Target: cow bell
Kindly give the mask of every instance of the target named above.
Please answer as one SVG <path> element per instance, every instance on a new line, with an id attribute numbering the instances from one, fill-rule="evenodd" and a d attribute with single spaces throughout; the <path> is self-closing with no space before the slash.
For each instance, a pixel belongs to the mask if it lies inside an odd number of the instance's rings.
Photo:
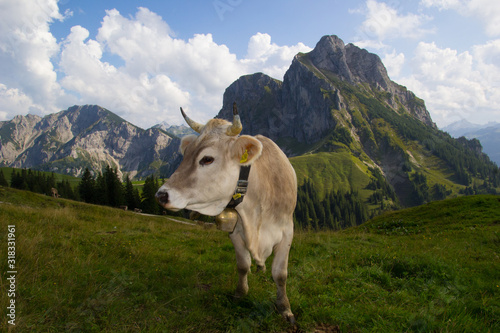
<path id="1" fill-rule="evenodd" d="M 228 232 L 233 232 L 235 227 L 238 220 L 238 214 L 236 210 L 232 208 L 226 208 L 218 215 L 215 218 L 217 229 Z"/>

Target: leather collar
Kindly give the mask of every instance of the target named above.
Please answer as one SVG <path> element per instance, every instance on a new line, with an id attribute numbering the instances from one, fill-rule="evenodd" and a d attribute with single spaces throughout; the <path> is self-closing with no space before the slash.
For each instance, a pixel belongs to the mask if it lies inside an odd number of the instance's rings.
<path id="1" fill-rule="evenodd" d="M 241 166 L 240 170 L 239 177 L 235 191 L 231 200 L 226 207 L 227 208 L 233 208 L 233 209 L 242 202 L 247 192 L 248 182 L 249 175 L 251 166 L 250 165 L 248 166 Z"/>

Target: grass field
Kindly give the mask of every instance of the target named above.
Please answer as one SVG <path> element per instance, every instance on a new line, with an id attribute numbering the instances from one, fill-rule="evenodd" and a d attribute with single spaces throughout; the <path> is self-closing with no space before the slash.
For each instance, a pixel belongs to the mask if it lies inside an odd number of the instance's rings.
<path id="1" fill-rule="evenodd" d="M 299 185 L 302 185 L 306 179 L 310 179 L 316 187 L 319 193 L 319 196 L 322 200 L 326 193 L 335 190 L 341 190 L 345 192 L 356 190 L 360 192 L 362 198 L 365 199 L 374 191 L 364 189 L 372 179 L 366 174 L 368 167 L 355 158 L 349 152 L 331 154 L 333 153 L 322 153 L 310 154 L 291 158 L 290 160 L 296 172 Z"/>
<path id="2" fill-rule="evenodd" d="M 381 216 L 359 227 L 337 232 L 297 233 L 292 246 L 289 263 L 288 295 L 299 326 L 291 327 L 281 319 L 274 306 L 275 288 L 269 269 L 266 273 L 252 273 L 249 278 L 250 291 L 247 297 L 238 300 L 232 297 L 237 278 L 233 247 L 225 232 L 176 223 L 165 217 L 140 215 L 115 209 L 79 203 L 0 187 L 0 314 L 0 332 L 312 332 L 316 329 L 333 332 L 500 332 L 500 196 L 465 197 L 434 203 Z M 8 296 L 7 225 L 15 225 L 16 296 Z M 8 325 L 7 306 L 12 298 L 16 303 L 16 326 Z"/>

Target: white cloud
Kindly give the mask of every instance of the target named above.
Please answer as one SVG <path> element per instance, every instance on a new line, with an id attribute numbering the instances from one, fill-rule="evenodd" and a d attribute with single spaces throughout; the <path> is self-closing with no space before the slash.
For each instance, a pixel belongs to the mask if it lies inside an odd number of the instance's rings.
<path id="1" fill-rule="evenodd" d="M 28 110 L 33 104 L 32 100 L 27 96 L 21 92 L 17 89 L 13 88 L 9 89 L 4 84 L 0 84 L 0 121 L 13 119 L 12 118 L 16 115 L 18 110 Z"/>
<path id="2" fill-rule="evenodd" d="M 375 41 L 379 44 L 384 40 L 402 38 L 418 38 L 432 32 L 432 30 L 422 28 L 423 24 L 431 19 L 429 16 L 410 13 L 404 14 L 399 13 L 399 8 L 395 8 L 383 2 L 378 2 L 375 0 L 367 0 L 365 8 L 356 10 L 351 10 L 350 13 L 356 13 L 365 15 L 365 19 L 359 29 L 357 40 L 362 43 L 367 43 Z"/>
<path id="3" fill-rule="evenodd" d="M 398 77 L 400 74 L 402 68 L 405 63 L 405 55 L 402 53 L 396 53 L 396 50 L 394 50 L 390 53 L 385 54 L 384 58 L 383 59 L 383 63 L 387 69 L 388 73 L 391 78 Z"/>
<path id="4" fill-rule="evenodd" d="M 259 71 L 281 79 L 297 51 L 308 52 L 310 48 L 301 43 L 291 46 L 280 46 L 271 42 L 270 35 L 258 33 L 250 39 L 247 56 L 240 60 L 226 46 L 215 43 L 211 34 L 198 34 L 186 41 L 175 37 L 169 26 L 160 16 L 146 8 L 139 8 L 134 16 L 123 17 L 116 9 L 107 10 L 97 34 L 94 38 L 84 26 L 73 26 L 67 37 L 59 44 L 50 32 L 50 24 L 55 20 L 63 20 L 73 13 L 60 14 L 56 0 L 19 1 L 7 1 L 0 14 L 0 101 L 0 117 L 12 117 L 16 114 L 36 113 L 44 114 L 61 110 L 75 104 L 98 104 L 107 108 L 139 126 L 146 127 L 165 120 L 170 123 L 180 123 L 179 105 L 183 107 L 198 121 L 205 121 L 214 116 L 221 107 L 224 89 L 240 76 Z M 123 61 L 121 65 L 115 65 L 105 61 L 108 54 Z M 53 61 L 58 61 L 56 73 Z"/>
<path id="5" fill-rule="evenodd" d="M 102 55 L 102 45 L 93 39 L 88 40 L 89 33 L 84 27 L 76 26 L 71 29 L 71 34 L 66 38 L 61 55 L 60 67 L 66 75 L 61 81 L 64 88 L 77 93 L 80 97 L 81 103 L 92 104 L 98 104 L 118 113 L 128 120 L 139 125 L 144 125 L 146 120 L 154 120 L 158 113 L 163 113 L 165 109 L 184 104 L 188 104 L 188 94 L 184 92 L 165 75 L 148 76 L 146 71 L 134 76 L 127 72 L 127 68 L 117 68 L 106 62 L 101 61 Z"/>
<path id="6" fill-rule="evenodd" d="M 64 42 L 60 65 L 66 75 L 62 82 L 65 89 L 78 93 L 84 103 L 99 103 L 120 114 L 126 119 L 143 126 L 149 126 L 156 122 L 180 123 L 179 105 L 189 111 L 190 115 L 200 121 L 205 121 L 213 117 L 221 107 L 223 92 L 239 76 L 260 71 L 281 79 L 296 53 L 312 50 L 301 43 L 294 46 L 279 46 L 271 42 L 271 37 L 266 34 L 257 34 L 250 39 L 247 56 L 243 59 L 239 59 L 224 45 L 219 45 L 214 42 L 211 34 L 199 34 L 186 41 L 173 37 L 171 30 L 161 17 L 145 8 L 139 8 L 135 17 L 125 18 L 115 9 L 107 11 L 95 40 L 89 39 L 89 32 L 81 27 L 73 27 L 72 32 Z M 103 52 L 109 52 L 120 57 L 124 62 L 123 67 L 117 68 L 101 60 Z M 149 117 L 143 117 L 146 109 Z"/>
<path id="7" fill-rule="evenodd" d="M 250 38 L 246 58 L 242 62 L 247 65 L 249 71 L 262 71 L 273 77 L 281 79 L 286 71 L 289 67 L 294 56 L 300 52 L 308 52 L 313 50 L 302 43 L 299 43 L 294 46 L 279 46 L 276 44 L 271 42 L 271 36 L 263 33 L 258 33 Z"/>
<path id="8" fill-rule="evenodd" d="M 441 10 L 455 10 L 464 16 L 473 16 L 481 20 L 485 26 L 485 30 L 488 35 L 493 37 L 500 36 L 500 1 L 488 0 L 422 0 L 421 3 L 426 7 L 436 7 Z"/>
<path id="9" fill-rule="evenodd" d="M 11 109 L 8 113 L 27 113 L 28 111 L 41 114 L 56 111 L 58 102 L 63 93 L 57 81 L 57 76 L 50 58 L 56 55 L 59 49 L 56 40 L 49 31 L 49 24 L 55 20 L 62 20 L 66 17 L 58 12 L 57 0 L 42 0 L 36 1 L 21 0 L 17 1 L 3 1 L 0 16 L 0 82 L 3 86 L 2 93 L 2 99 L 4 106 L 8 105 Z"/>
<path id="10" fill-rule="evenodd" d="M 473 47 L 471 52 L 466 51 L 461 53 L 448 48 L 440 48 L 434 43 L 419 42 L 412 62 L 413 73 L 410 77 L 402 78 L 400 82 L 416 93 L 419 97 L 424 99 L 428 108 L 438 125 L 445 125 L 454 121 L 465 118 L 472 122 L 479 123 L 484 123 L 488 120 L 500 118 L 500 86 L 499 82 L 500 66 L 499 60 L 500 50 L 500 41 L 495 41 L 486 44 Z"/>

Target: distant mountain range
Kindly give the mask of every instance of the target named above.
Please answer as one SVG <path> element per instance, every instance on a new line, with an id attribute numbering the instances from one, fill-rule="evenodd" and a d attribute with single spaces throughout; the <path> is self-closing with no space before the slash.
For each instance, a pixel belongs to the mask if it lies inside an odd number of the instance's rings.
<path id="1" fill-rule="evenodd" d="M 161 123 L 153 126 L 152 128 L 155 128 L 160 129 L 166 132 L 171 135 L 175 136 L 180 137 L 191 134 L 195 134 L 197 133 L 190 128 L 190 127 L 183 125 L 171 125 L 166 122 Z"/>
<path id="2" fill-rule="evenodd" d="M 456 138 L 463 136 L 469 139 L 475 138 L 480 141 L 484 151 L 490 158 L 493 161 L 500 167 L 500 123 L 496 122 L 492 122 L 482 125 L 471 123 L 464 119 L 453 123 L 443 128 L 443 131 L 447 132 L 452 136 Z"/>
<path id="3" fill-rule="evenodd" d="M 100 172 L 107 165 L 117 168 L 120 174 L 127 173 L 132 177 L 144 177 L 154 172 L 165 175 L 170 173 L 179 163 L 181 158 L 178 152 L 179 139 L 159 128 L 142 129 L 126 121 L 110 111 L 95 105 L 72 106 L 63 111 L 43 117 L 33 115 L 17 116 L 10 121 L 0 122 L 0 166 L 6 166 L 22 168 L 31 168 L 78 176 L 87 168 L 96 173 Z"/>
<path id="4" fill-rule="evenodd" d="M 297 53 L 282 82 L 261 73 L 243 76 L 229 86 L 223 95 L 223 105 L 217 117 L 232 119 L 232 103 L 237 103 L 243 126 L 243 134 L 263 134 L 274 140 L 291 159 L 297 173 L 299 185 L 308 184 L 322 199 L 333 191 L 355 193 L 373 210 L 420 204 L 426 201 L 455 195 L 469 187 L 494 193 L 500 184 L 498 169 L 483 152 L 478 140 L 456 139 L 438 129 L 432 121 L 423 101 L 405 87 L 391 81 L 379 57 L 351 44 L 346 45 L 337 36 L 324 36 L 310 53 Z M 138 177 L 150 175 L 169 176 L 180 162 L 178 137 L 192 132 L 188 127 L 160 124 L 145 130 L 127 122 L 110 111 L 94 105 L 76 106 L 42 118 L 33 115 L 17 116 L 10 121 L 0 122 L 0 166 L 32 168 L 80 176 L 86 166 L 97 173 L 106 165 L 116 167 L 120 173 Z"/>

